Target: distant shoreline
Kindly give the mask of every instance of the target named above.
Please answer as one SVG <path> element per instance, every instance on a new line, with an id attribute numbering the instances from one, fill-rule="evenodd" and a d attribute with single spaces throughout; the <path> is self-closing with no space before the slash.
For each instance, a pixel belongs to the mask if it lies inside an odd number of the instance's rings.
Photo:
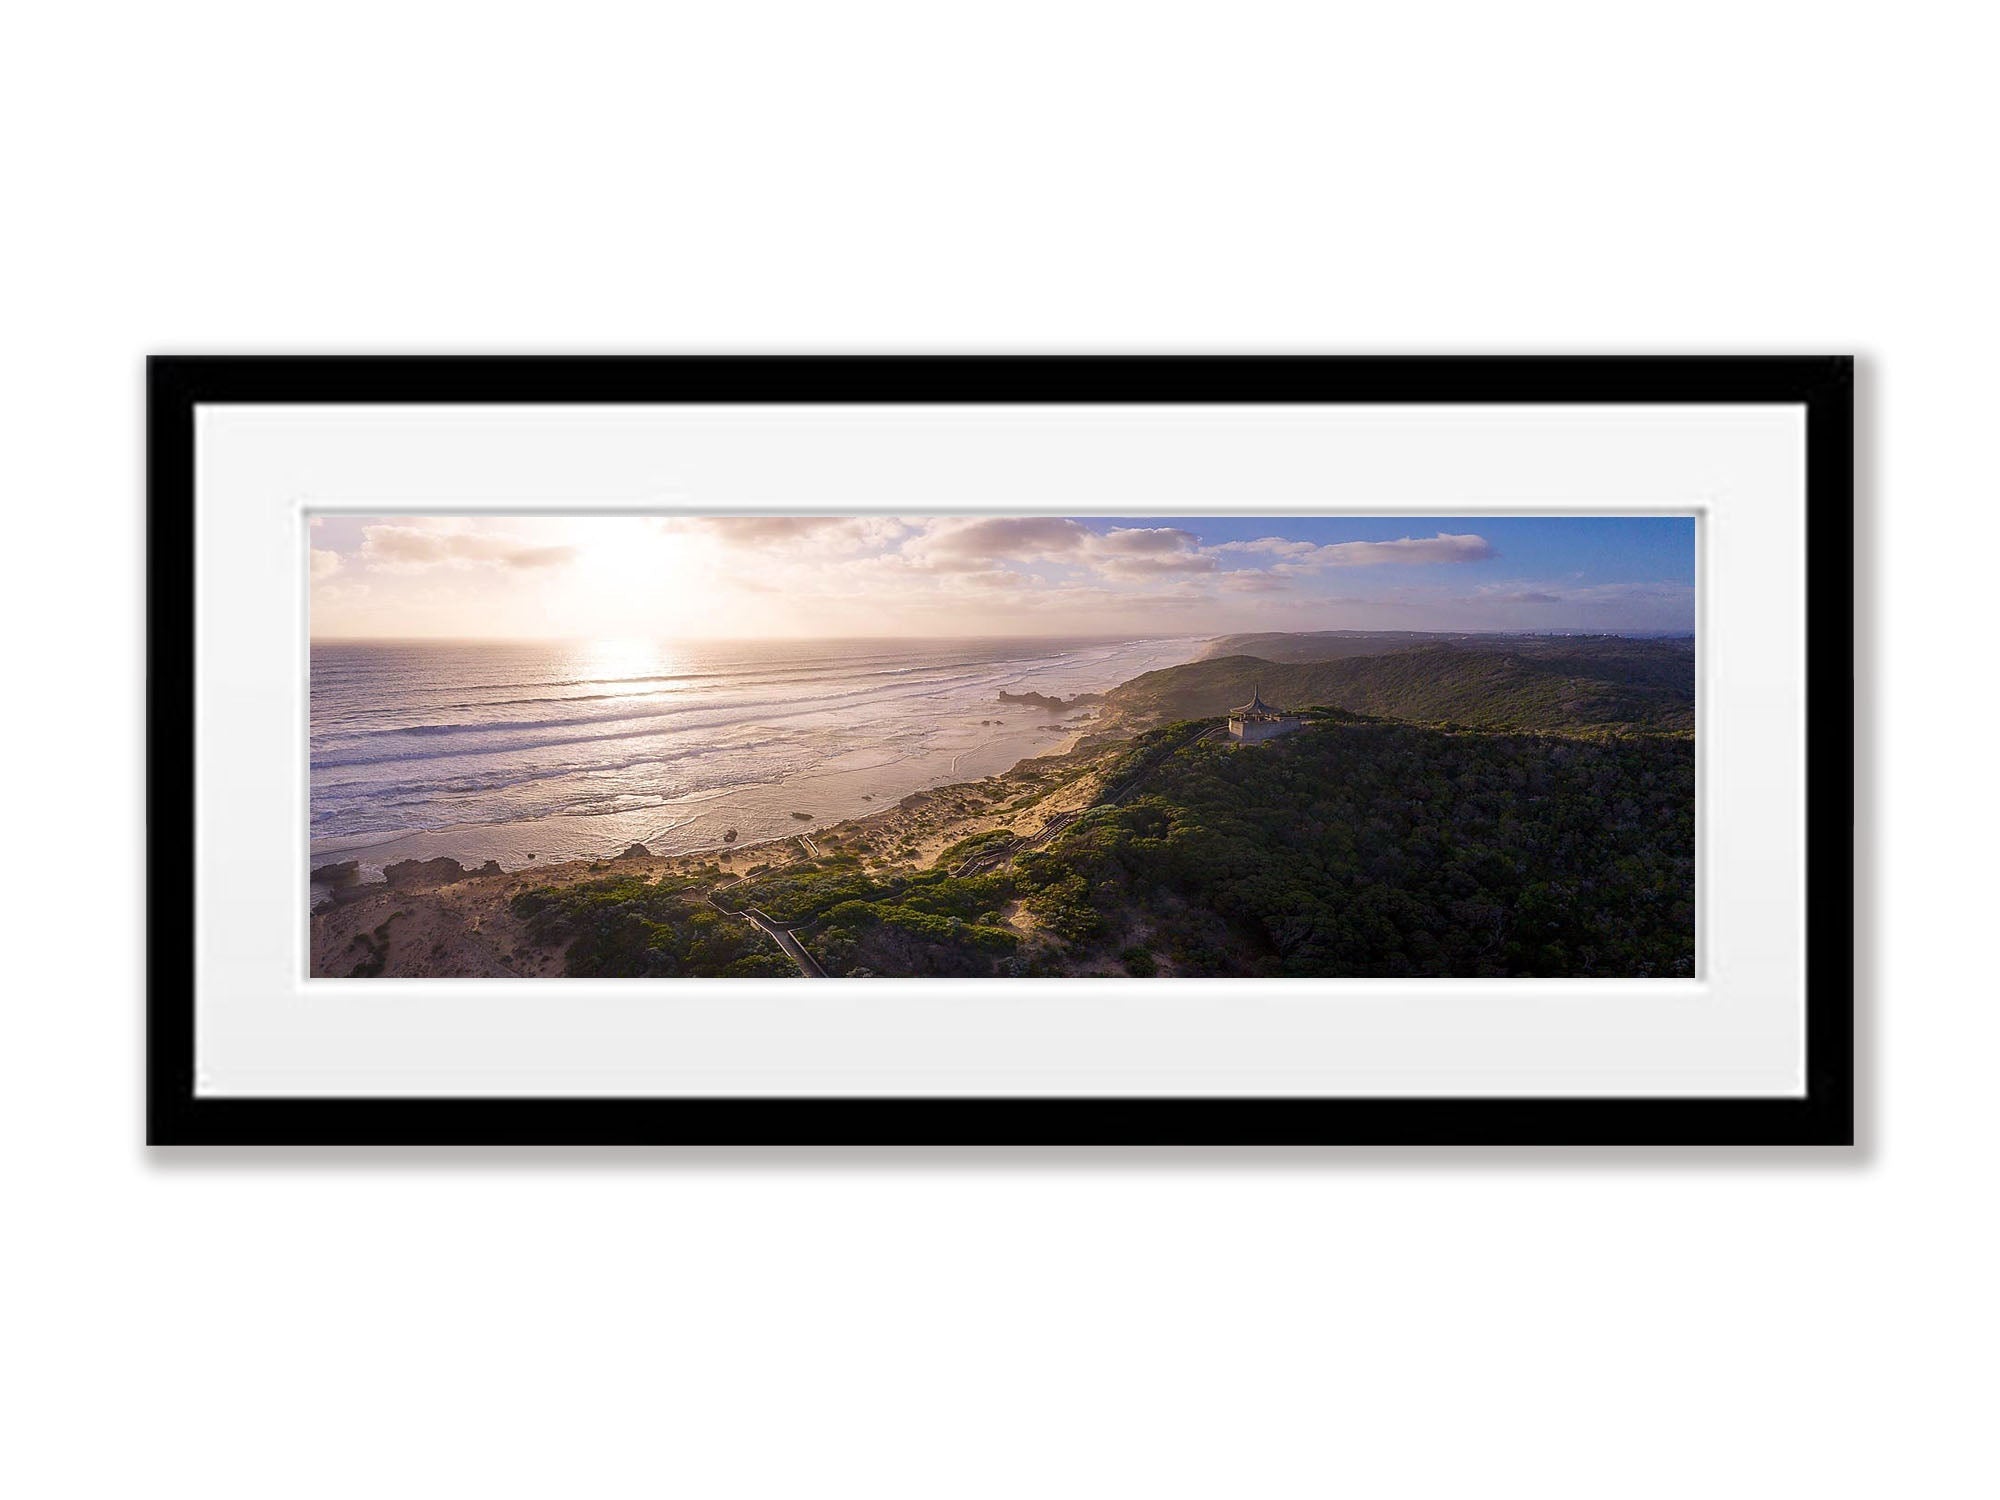
<path id="1" fill-rule="evenodd" d="M 1586 798 L 1604 775 L 1620 778 L 1633 802 L 1680 815 L 1678 776 L 1691 765 L 1693 655 L 1672 644 L 1537 645 L 1524 637 L 1471 649 L 1401 649 L 1378 634 L 1373 658 L 1334 655 L 1291 665 L 1241 654 L 1150 671 L 1117 686 L 1087 722 L 1061 724 L 1060 743 L 995 770 L 935 781 L 844 818 L 791 809 L 784 831 L 665 849 L 638 839 L 532 865 L 473 864 L 444 837 L 429 857 L 390 862 L 381 881 L 361 881 L 358 862 L 310 916 L 310 972 L 317 977 L 529 977 L 677 971 L 699 951 L 726 973 L 813 978 L 910 962 L 982 962 L 1027 943 L 1044 965 L 1069 942 L 1097 942 L 1083 972 L 1135 972 L 1128 959 L 1150 973 L 1205 971 L 1222 936 L 1182 936 L 1173 904 L 1105 930 L 1083 871 L 1041 878 L 1069 854 L 1090 862 L 1098 821 L 1079 856 L 1063 835 L 1101 807 L 1121 805 L 1142 777 L 1187 749 L 1222 738 L 1222 718 L 1254 691 L 1281 705 L 1319 705 L 1304 716 L 1337 736 L 1301 735 L 1301 750 L 1276 753 L 1275 767 L 1303 753 L 1321 775 L 1306 788 L 1269 776 L 1261 750 L 1235 772 L 1185 784 L 1191 803 L 1234 819 L 1228 786 L 1251 785 L 1270 798 L 1329 796 L 1373 765 L 1372 793 L 1397 816 L 1422 824 L 1430 798 L 1411 799 L 1384 762 L 1342 762 L 1345 737 L 1448 770 L 1446 796 L 1469 775 L 1503 803 L 1520 793 L 1530 766 Z M 1601 836 L 1678 859 L 1629 808 Z M 1574 936 L 1586 968 L 1609 920 L 1602 912 Z M 1285 838 L 1251 822 L 1232 835 L 1244 849 Z M 1322 855 L 1294 850 L 1290 877 L 1311 883 Z M 1076 700 L 1046 695 L 1032 722 L 1063 716 Z M 1448 839 L 1415 846 L 1463 863 Z M 802 933 L 828 919 L 828 951 Z M 1572 953 L 1536 939 L 1564 973 Z M 981 886 L 998 861 L 1011 869 L 1007 880 Z M 1189 867 L 1228 872 L 1236 856 Z M 1131 891 L 1119 911 L 1149 909 Z M 825 899 L 793 900 L 809 887 Z M 729 895 L 752 879 L 749 897 Z"/>
<path id="2" fill-rule="evenodd" d="M 683 804 L 698 811 L 665 831 L 702 821 L 711 825 L 698 842 L 662 850 L 657 857 L 669 859 L 739 855 L 755 849 L 783 847 L 800 834 L 814 834 L 869 819 L 916 796 L 941 793 L 1015 771 L 1033 761 L 1064 758 L 1106 731 L 1103 703 L 1110 694 L 1147 673 L 1139 672 L 1100 690 L 1081 690 L 1062 700 L 1035 693 L 997 692 L 991 713 L 1029 713 L 1026 732 L 1048 736 L 1040 743 L 1021 743 L 1019 755 L 972 775 L 937 781 L 923 774 L 948 752 L 937 751 L 912 766 L 919 774 L 899 781 L 875 768 L 858 774 L 844 795 L 828 795 L 823 785 L 833 773 L 779 783 L 744 783 Z M 308 852 L 308 909 L 318 910 L 335 895 L 335 888 L 310 879 L 312 872 L 352 862 L 360 867 L 358 879 L 339 890 L 388 891 L 383 873 L 390 865 L 451 859 L 469 873 L 494 860 L 504 874 L 535 874 L 614 859 L 621 849 L 650 842 L 644 837 L 607 837 L 590 850 L 571 851 L 545 861 L 538 858 L 536 830 L 559 820 L 540 817 L 504 826 L 526 855 L 509 858 L 503 849 L 489 853 L 495 825 L 386 832 L 375 838 L 360 836 Z M 733 840 L 723 836 L 733 820 L 724 815 L 748 802 L 770 826 Z M 1188 637 L 1178 664 L 1196 660 L 1209 639 Z M 632 815 L 657 818 L 677 805 L 673 800 Z M 844 811 L 818 816 L 812 804 L 830 802 Z M 1057 717 L 1067 711 L 1088 713 L 1088 723 Z M 950 755 L 952 772 L 973 752 L 961 751 Z M 1108 739 L 1127 737 L 1114 729 Z"/>
<path id="3" fill-rule="evenodd" d="M 821 766 L 811 776 L 774 783 L 748 783 L 694 799 L 677 799 L 627 815 L 625 830 L 601 829 L 596 817 L 571 820 L 605 835 L 546 859 L 537 858 L 548 818 L 505 826 L 526 857 L 489 852 L 467 833 L 493 832 L 489 826 L 417 832 L 319 850 L 310 856 L 309 873 L 349 863 L 355 867 L 340 887 L 309 881 L 308 909 L 392 889 L 386 873 L 392 866 L 432 864 L 442 871 L 550 878 L 575 866 L 601 865 L 638 846 L 658 860 L 744 862 L 746 856 L 787 847 L 800 835 L 817 835 L 867 823 L 922 798 L 944 800 L 1042 761 L 1064 761 L 1083 748 L 1123 743 L 1163 717 L 1146 679 L 1177 671 L 1154 666 L 1103 690 L 1080 690 L 1067 696 L 1000 690 L 997 704 L 1018 716 L 1014 734 L 1020 754 L 959 775 L 970 750 L 933 749 L 924 759 L 869 760 L 856 771 Z M 1345 656 L 1377 655 L 1407 661 L 1410 649 L 1443 644 L 1466 633 L 1338 631 L 1184 639 L 1193 653 L 1176 666 L 1224 665 L 1254 639 L 1289 644 L 1314 667 L 1337 667 Z M 1199 694 L 1199 705 L 1189 706 L 1184 692 L 1170 717 L 1211 716 L 1240 700 L 1242 670 Z M 667 842 L 631 832 L 631 819 L 654 820 L 676 804 L 700 810 L 665 827 L 665 833 L 706 823 L 691 840 Z M 1241 662 L 1268 687 L 1299 665 L 1289 651 L 1272 650 L 1271 655 Z M 1572 638 L 1562 633 L 1514 633 L 1489 633 L 1487 642 L 1522 641 L 1522 650 Z M 961 708 L 958 717 L 970 729 L 987 722 L 969 718 L 978 709 Z M 1352 652 L 1326 649 L 1335 640 L 1360 648 Z M 1061 717 L 1073 710 L 1089 715 L 1087 722 Z M 1029 732 L 1047 733 L 1049 739 L 1030 745 Z M 891 768 L 906 766 L 916 774 L 897 778 Z M 1668 646 L 1680 637 L 1657 636 L 1652 642 Z M 1594 639 L 1634 639 L 1607 631 Z M 752 811 L 764 820 L 754 828 L 745 816 Z M 948 758 L 949 768 L 939 780 L 937 767 Z"/>
<path id="4" fill-rule="evenodd" d="M 952 795 L 982 782 L 1009 776 L 1038 761 L 1062 761 L 1075 754 L 1085 741 L 1099 738 L 1087 727 L 1069 735 L 1061 745 L 1020 759 L 998 773 L 961 782 L 919 787 L 877 810 L 854 817 L 823 821 L 801 821 L 795 831 L 658 853 L 648 848 L 642 858 L 668 863 L 709 861 L 719 856 L 729 859 L 750 855 L 758 851 L 784 851 L 806 836 L 830 833 L 880 819 L 924 798 L 950 800 Z M 633 844 L 625 850 L 609 850 L 600 854 L 584 854 L 546 863 L 532 862 L 488 871 L 455 855 L 432 856 L 432 864 L 445 859 L 457 864 L 465 879 L 556 875 L 582 865 L 592 869 L 628 859 Z M 388 878 L 358 881 L 330 890 L 380 894 L 397 888 Z M 341 857 L 313 861 L 311 873 L 352 860 L 357 851 L 341 851 Z M 1104 736 L 1093 750 L 1127 742 L 1128 735 Z M 341 904 L 339 897 L 321 897 L 309 902 L 316 913 L 325 899 Z M 390 867 L 404 863 L 422 863 L 426 861 L 390 861 Z"/>
<path id="5" fill-rule="evenodd" d="M 551 977 L 561 973 L 561 952 L 533 949 L 511 902 L 528 889 L 557 889 L 623 874 L 650 879 L 704 872 L 721 886 L 760 869 L 813 860 L 816 853 L 869 851 L 876 860 L 929 869 L 944 851 L 972 834 L 1003 827 L 1030 836 L 1054 818 L 1088 804 L 1127 740 L 1109 737 L 1102 742 L 1028 757 L 996 775 L 916 790 L 876 812 L 751 842 L 671 853 L 624 851 L 509 869 L 473 869 L 446 855 L 389 880 L 361 881 L 314 905 L 309 915 L 309 975 L 319 978 L 389 975 L 472 977 Z M 984 798 L 977 810 L 964 805 L 975 791 Z M 1034 787 L 1029 800 L 1017 795 L 1024 784 Z"/>

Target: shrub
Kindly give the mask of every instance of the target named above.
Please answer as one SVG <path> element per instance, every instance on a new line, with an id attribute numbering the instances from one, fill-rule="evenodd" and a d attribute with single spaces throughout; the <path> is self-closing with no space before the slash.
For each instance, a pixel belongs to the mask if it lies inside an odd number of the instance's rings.
<path id="1" fill-rule="evenodd" d="M 1158 974 L 1159 966 L 1155 957 L 1149 949 L 1137 945 L 1125 948 L 1120 956 L 1120 961 L 1128 974 L 1137 977 L 1152 977 Z"/>

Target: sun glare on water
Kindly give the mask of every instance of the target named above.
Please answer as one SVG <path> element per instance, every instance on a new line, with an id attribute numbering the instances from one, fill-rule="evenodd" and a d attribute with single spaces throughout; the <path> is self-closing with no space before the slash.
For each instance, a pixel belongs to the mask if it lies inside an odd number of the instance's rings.
<path id="1" fill-rule="evenodd" d="M 676 658 L 669 643 L 637 638 L 616 638 L 580 642 L 575 649 L 575 673 L 577 680 L 602 683 L 636 682 L 644 679 L 671 676 L 676 672 Z"/>

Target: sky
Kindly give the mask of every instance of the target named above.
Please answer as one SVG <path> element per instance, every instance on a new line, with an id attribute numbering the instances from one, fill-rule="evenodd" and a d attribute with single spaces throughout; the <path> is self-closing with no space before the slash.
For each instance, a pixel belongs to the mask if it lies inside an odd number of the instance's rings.
<path id="1" fill-rule="evenodd" d="M 1483 631 L 1693 632 L 1695 555 L 1693 518 L 1300 517 L 828 516 L 324 516 L 309 526 L 314 638 L 689 638 L 1203 634 L 1349 629 Z"/>

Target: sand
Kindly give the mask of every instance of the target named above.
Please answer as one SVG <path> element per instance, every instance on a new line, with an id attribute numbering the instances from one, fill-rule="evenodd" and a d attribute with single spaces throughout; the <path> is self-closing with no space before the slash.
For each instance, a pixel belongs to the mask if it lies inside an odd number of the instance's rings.
<path id="1" fill-rule="evenodd" d="M 470 824 L 379 839 L 315 844 L 312 864 L 358 860 L 363 881 L 377 881 L 390 863 L 450 856 L 471 867 L 494 859 L 506 870 L 544 868 L 559 862 L 599 858 L 638 842 L 663 855 L 718 850 L 812 832 L 879 812 L 914 791 L 953 785 L 1002 773 L 1027 759 L 1068 753 L 1085 737 L 1103 728 L 1096 709 L 1057 714 L 1026 705 L 994 704 L 949 725 L 919 752 L 889 748 L 858 750 L 822 763 L 801 776 L 691 795 L 626 811 L 508 823 Z M 310 895 L 315 904 L 328 893 L 315 887 Z"/>
<path id="2" fill-rule="evenodd" d="M 714 846 L 625 857 L 601 845 L 593 858 L 528 862 L 495 872 L 389 887 L 364 862 L 363 882 L 334 903 L 318 891 L 310 932 L 311 975 L 340 978 L 378 960 L 386 977 L 544 977 L 562 973 L 561 949 L 535 947 L 508 905 L 516 894 L 535 887 L 568 885 L 616 873 L 711 875 L 718 885 L 759 867 L 805 863 L 816 848 L 826 855 L 854 854 L 869 869 L 932 868 L 942 850 L 966 837 L 1003 827 L 1024 836 L 1038 832 L 1050 819 L 1088 806 L 1103 788 L 1105 771 L 1123 746 L 1115 742 L 1079 746 L 1090 726 L 1066 726 L 1056 753 L 1020 761 L 994 774 L 920 790 L 881 808 L 843 819 L 794 820 L 782 813 L 790 828 L 772 836 L 722 845 L 722 828 L 749 821 L 737 801 L 734 823 L 710 817 Z M 492 854 L 443 839 L 438 847 L 416 846 L 391 858 L 495 858 Z M 829 767 L 818 780 L 822 808 L 845 806 L 833 789 L 856 768 Z M 1025 935 L 1033 929 L 1017 903 L 1008 920 Z M 610 818 L 584 820 L 602 829 Z M 631 837 L 616 848 L 647 841 Z"/>

